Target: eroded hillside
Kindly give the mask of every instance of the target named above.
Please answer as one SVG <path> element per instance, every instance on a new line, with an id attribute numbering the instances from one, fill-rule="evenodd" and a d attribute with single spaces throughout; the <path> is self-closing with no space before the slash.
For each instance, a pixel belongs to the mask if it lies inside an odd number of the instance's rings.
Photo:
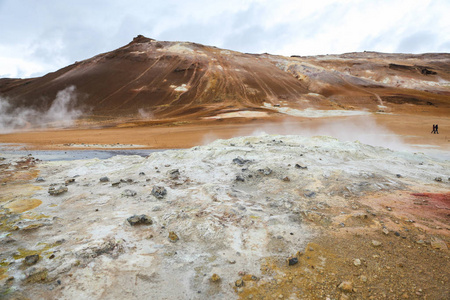
<path id="1" fill-rule="evenodd" d="M 208 117 L 263 117 L 286 114 L 303 117 L 311 117 L 310 110 L 340 111 L 339 115 L 366 113 L 398 113 L 436 115 L 450 115 L 450 54 L 427 54 L 419 55 L 374 53 L 370 52 L 310 57 L 285 57 L 266 54 L 246 54 L 193 43 L 181 42 L 163 42 L 139 36 L 129 44 L 119 49 L 90 58 L 39 78 L 25 79 L 0 79 L 0 96 L 16 107 L 33 108 L 44 111 L 50 108 L 58 92 L 71 86 L 75 87 L 77 93 L 76 106 L 84 110 L 84 116 L 100 120 L 121 117 L 148 120 L 181 119 L 196 119 Z"/>

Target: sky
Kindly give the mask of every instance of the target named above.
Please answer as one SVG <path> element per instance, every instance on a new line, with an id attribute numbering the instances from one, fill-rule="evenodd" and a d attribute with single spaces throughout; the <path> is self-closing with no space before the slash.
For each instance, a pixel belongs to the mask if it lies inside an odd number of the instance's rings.
<path id="1" fill-rule="evenodd" d="M 118 48 L 128 43 L 139 34 L 162 41 L 189 41 L 247 53 L 267 53 L 283 55 L 309 55 L 336 54 L 359 51 L 372 51 L 398 53 L 450 52 L 450 0 L 444 0 L 232 0 L 221 1 L 201 0 L 149 0 L 145 1 L 89 0 L 0 0 L 0 78 L 6 77 L 23 78 L 39 76 L 52 72 L 78 61 Z"/>

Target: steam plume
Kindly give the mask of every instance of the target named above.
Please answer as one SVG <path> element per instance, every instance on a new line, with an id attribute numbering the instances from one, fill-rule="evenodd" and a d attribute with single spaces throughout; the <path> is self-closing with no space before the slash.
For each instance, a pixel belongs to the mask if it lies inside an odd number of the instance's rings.
<path id="1" fill-rule="evenodd" d="M 7 99 L 0 98 L 0 133 L 7 133 L 19 129 L 37 128 L 56 127 L 68 127 L 72 125 L 77 118 L 81 116 L 82 111 L 74 108 L 77 100 L 75 86 L 70 86 L 65 89 L 58 92 L 55 99 L 49 109 L 43 112 L 35 109 L 20 107 L 13 107 Z"/>

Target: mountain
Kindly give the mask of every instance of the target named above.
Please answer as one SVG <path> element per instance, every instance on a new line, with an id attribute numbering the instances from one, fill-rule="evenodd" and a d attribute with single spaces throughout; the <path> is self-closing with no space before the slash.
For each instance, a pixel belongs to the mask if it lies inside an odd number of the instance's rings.
<path id="1" fill-rule="evenodd" d="M 287 114 L 309 117 L 301 112 L 315 110 L 331 110 L 353 112 L 417 113 L 435 115 L 450 115 L 450 53 L 434 53 L 417 55 L 407 54 L 388 54 L 372 52 L 350 53 L 340 55 L 302 56 L 287 57 L 267 54 L 249 54 L 186 42 L 162 42 L 139 35 L 128 44 L 120 48 L 68 66 L 57 71 L 38 78 L 22 79 L 0 79 L 0 97 L 8 99 L 11 106 L 46 110 L 50 108 L 58 92 L 74 85 L 77 93 L 77 106 L 88 112 L 83 116 L 96 119 L 139 116 L 143 118 L 162 119 L 195 119 L 219 116 L 230 113 L 250 114 L 258 111 L 257 116 Z"/>

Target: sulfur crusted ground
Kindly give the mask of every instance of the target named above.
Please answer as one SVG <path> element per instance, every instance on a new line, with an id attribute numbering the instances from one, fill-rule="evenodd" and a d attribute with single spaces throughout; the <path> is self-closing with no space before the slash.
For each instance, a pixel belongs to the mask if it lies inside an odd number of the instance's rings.
<path id="1" fill-rule="evenodd" d="M 45 162 L 9 155 L 2 160 L 0 265 L 1 294 L 3 298 L 89 299 L 136 298 L 167 299 L 412 299 L 447 299 L 449 295 L 449 186 L 449 161 L 440 161 L 419 153 L 397 152 L 356 142 L 342 142 L 328 137 L 265 136 L 218 140 L 206 146 L 152 153 L 149 157 L 117 156 L 104 160 L 97 159 Z M 145 216 L 152 221 L 133 226 L 126 220 L 133 215 Z M 49 195 L 49 188 L 69 190 L 58 195 Z M 291 266 L 286 262 L 289 258 L 299 260 Z M 32 255 L 38 254 L 40 259 L 34 261 Z"/>

